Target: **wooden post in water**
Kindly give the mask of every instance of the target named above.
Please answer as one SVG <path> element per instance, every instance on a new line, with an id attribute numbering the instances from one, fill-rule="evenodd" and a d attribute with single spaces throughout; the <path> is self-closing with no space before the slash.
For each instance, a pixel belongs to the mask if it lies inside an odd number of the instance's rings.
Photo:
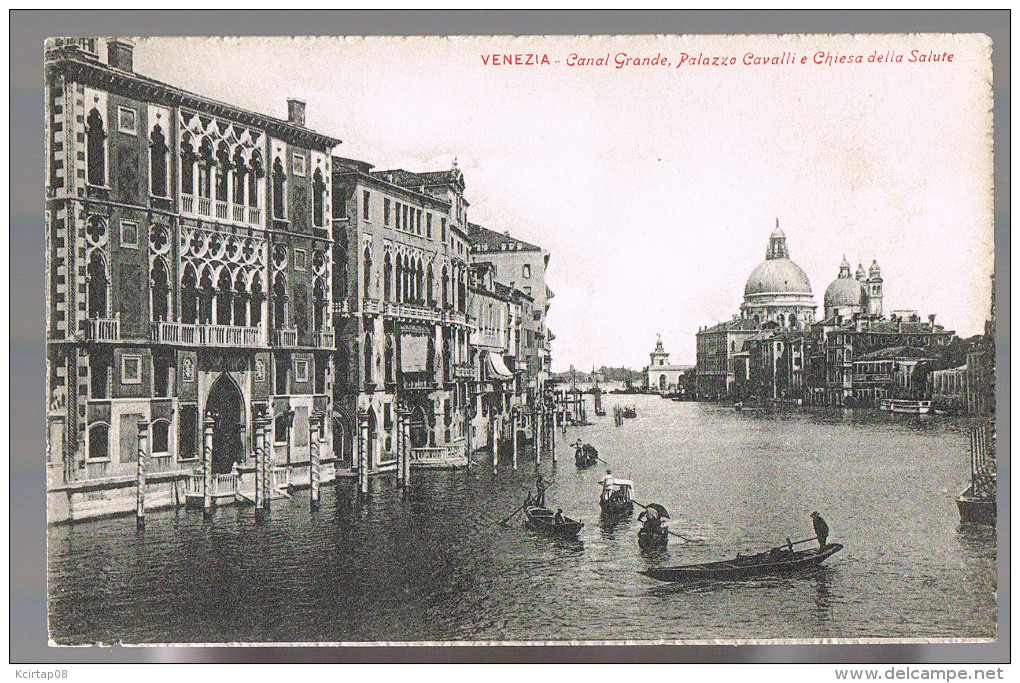
<path id="1" fill-rule="evenodd" d="M 555 412 L 547 409 L 546 432 L 548 447 L 550 451 L 553 463 L 555 464 L 557 460 L 555 441 Z"/>
<path id="2" fill-rule="evenodd" d="M 541 463 L 541 452 L 539 440 L 539 413 L 538 409 L 533 409 L 531 427 L 533 448 L 535 455 L 535 461 L 536 469 Z"/>
<path id="3" fill-rule="evenodd" d="M 412 487 L 411 472 L 411 462 L 412 448 L 410 436 L 411 420 L 411 412 L 405 412 L 402 428 L 403 433 L 402 442 L 402 446 L 404 453 L 403 458 L 404 476 L 403 474 L 405 492 L 409 491 Z"/>
<path id="4" fill-rule="evenodd" d="M 275 440 L 275 421 L 272 402 L 267 405 L 266 419 L 263 426 L 264 432 L 263 485 L 264 515 L 267 520 L 271 512 L 272 493 L 275 487 L 273 477 L 275 454 L 274 446 Z"/>
<path id="5" fill-rule="evenodd" d="M 513 408 L 511 415 L 512 437 L 512 465 L 513 471 L 517 471 L 518 467 L 518 439 L 519 417 L 519 411 Z"/>
<path id="6" fill-rule="evenodd" d="M 207 411 L 204 422 L 203 439 L 203 465 L 204 471 L 203 500 L 203 517 L 207 519 L 211 517 L 212 513 L 212 498 L 213 476 L 212 466 L 213 450 L 213 437 L 215 422 L 211 411 Z"/>
<path id="7" fill-rule="evenodd" d="M 142 421 L 138 423 L 138 451 L 137 474 L 137 496 L 136 519 L 136 528 L 143 531 L 145 527 L 145 508 L 146 480 L 146 473 L 145 469 L 149 443 L 149 422 Z"/>
<path id="8" fill-rule="evenodd" d="M 258 414 L 253 420 L 255 467 L 255 521 L 258 525 L 266 519 L 265 506 L 267 488 L 265 482 L 267 470 L 265 463 L 266 458 L 265 443 L 265 429 L 264 418 Z"/>
<path id="9" fill-rule="evenodd" d="M 403 447 L 403 431 L 404 415 L 402 409 L 397 406 L 396 411 L 396 430 L 395 447 L 397 458 L 396 478 L 395 482 L 398 489 L 403 488 L 405 484 L 405 462 L 406 454 Z"/>
<path id="10" fill-rule="evenodd" d="M 498 449 L 498 416 L 494 414 L 490 420 L 491 428 L 491 440 L 490 445 L 492 457 L 492 465 L 493 475 L 497 476 L 499 454 Z"/>
<path id="11" fill-rule="evenodd" d="M 369 475 L 368 471 L 369 463 L 369 426 L 367 414 L 361 413 L 359 416 L 359 429 L 360 433 L 358 459 L 358 472 L 359 492 L 363 495 L 367 494 L 369 489 Z"/>
<path id="12" fill-rule="evenodd" d="M 314 511 L 319 509 L 320 505 L 320 446 L 319 442 L 320 426 L 320 414 L 316 412 L 312 414 L 309 425 L 310 429 L 310 467 L 309 471 L 310 483 L 310 509 Z"/>

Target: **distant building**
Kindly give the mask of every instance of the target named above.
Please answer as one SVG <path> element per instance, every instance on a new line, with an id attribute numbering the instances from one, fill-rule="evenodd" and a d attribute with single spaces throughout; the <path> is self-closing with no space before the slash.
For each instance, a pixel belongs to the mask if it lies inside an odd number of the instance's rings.
<path id="1" fill-rule="evenodd" d="M 732 389 L 736 376 L 737 368 L 735 360 L 744 349 L 744 342 L 757 334 L 760 330 L 760 324 L 752 319 L 736 318 L 699 331 L 696 336 L 697 343 L 696 390 L 697 397 L 703 399 L 716 399 L 728 396 Z"/>
<path id="2" fill-rule="evenodd" d="M 850 265 L 844 257 L 840 267 L 839 275 L 828 287 L 824 295 L 824 304 L 825 318 L 849 319 L 860 316 L 882 317 L 882 288 L 883 282 L 877 261 L 873 261 L 866 276 L 862 265 L 859 265 L 855 276 L 850 275 Z"/>
<path id="3" fill-rule="evenodd" d="M 677 392 L 680 386 L 680 378 L 684 371 L 689 370 L 691 366 L 677 365 L 670 364 L 669 353 L 664 350 L 662 339 L 658 336 L 655 348 L 650 354 L 650 363 L 644 370 L 646 386 L 649 390 L 662 393 Z"/>

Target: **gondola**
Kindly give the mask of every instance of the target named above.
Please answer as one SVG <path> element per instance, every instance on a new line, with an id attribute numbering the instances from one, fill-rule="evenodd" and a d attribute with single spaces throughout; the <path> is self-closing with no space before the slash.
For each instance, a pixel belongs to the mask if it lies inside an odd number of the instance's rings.
<path id="1" fill-rule="evenodd" d="M 617 480 L 613 482 L 612 492 L 608 498 L 600 498 L 600 505 L 603 517 L 612 520 L 614 520 L 632 512 L 634 508 L 633 495 L 633 483 L 628 480 Z"/>
<path id="2" fill-rule="evenodd" d="M 596 449 L 588 443 L 580 446 L 575 445 L 575 464 L 580 469 L 585 469 L 595 465 L 598 461 L 598 453 Z"/>
<path id="3" fill-rule="evenodd" d="M 533 530 L 545 532 L 568 538 L 576 538 L 584 524 L 564 516 L 565 522 L 558 524 L 554 521 L 555 513 L 547 508 L 536 506 L 527 506 L 524 511 L 527 519 L 526 525 Z"/>
<path id="4" fill-rule="evenodd" d="M 669 534 L 666 526 L 661 526 L 656 530 L 642 528 L 638 533 L 638 541 L 639 547 L 643 550 L 650 550 L 663 548 L 667 547 Z"/>
<path id="5" fill-rule="evenodd" d="M 623 410 L 622 417 L 627 418 L 636 418 L 637 416 L 636 410 L 632 407 L 628 407 Z"/>
<path id="6" fill-rule="evenodd" d="M 653 568 L 639 572 L 653 579 L 669 582 L 687 582 L 711 580 L 720 581 L 739 580 L 763 576 L 787 574 L 817 566 L 829 557 L 843 549 L 843 544 L 829 544 L 821 551 L 815 549 L 798 551 L 791 551 L 777 548 L 769 552 L 746 556 L 739 555 L 731 560 L 680 566 Z"/>

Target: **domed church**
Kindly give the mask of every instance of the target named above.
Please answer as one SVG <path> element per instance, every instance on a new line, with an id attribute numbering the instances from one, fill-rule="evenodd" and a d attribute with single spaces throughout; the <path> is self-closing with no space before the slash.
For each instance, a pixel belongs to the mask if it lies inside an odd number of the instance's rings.
<path id="1" fill-rule="evenodd" d="M 827 288 L 824 297 L 825 318 L 850 319 L 856 316 L 882 316 L 882 285 L 881 270 L 874 260 L 866 275 L 862 265 L 859 265 L 855 275 L 851 275 L 849 262 L 844 257 L 841 263 L 838 277 Z"/>
<path id="2" fill-rule="evenodd" d="M 776 227 L 770 236 L 766 254 L 766 260 L 753 269 L 746 282 L 743 302 L 740 307 L 741 317 L 759 324 L 774 322 L 781 328 L 807 330 L 814 321 L 815 305 L 809 280 L 802 268 L 790 259 L 785 235 L 779 227 L 777 218 Z"/>

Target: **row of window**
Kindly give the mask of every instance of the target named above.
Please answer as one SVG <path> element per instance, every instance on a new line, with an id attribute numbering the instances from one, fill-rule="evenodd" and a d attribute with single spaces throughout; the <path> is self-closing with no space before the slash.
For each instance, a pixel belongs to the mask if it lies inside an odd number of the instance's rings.
<path id="1" fill-rule="evenodd" d="M 416 207 L 383 197 L 383 225 L 394 228 L 433 240 L 433 214 Z M 371 192 L 363 189 L 362 202 L 362 218 L 366 221 L 371 220 Z M 440 240 L 445 244 L 448 239 L 448 226 L 446 217 L 440 215 Z M 424 215 L 424 234 L 422 221 Z"/>
<path id="2" fill-rule="evenodd" d="M 246 162 L 238 149 L 232 158 L 226 144 L 221 142 L 219 149 L 214 151 L 208 138 L 203 140 L 196 155 L 192 150 L 189 133 L 185 133 L 181 153 L 181 194 L 225 203 L 229 200 L 237 207 L 260 208 L 261 180 L 265 174 L 258 150 L 254 151 L 250 160 Z M 107 136 L 103 116 L 94 107 L 86 119 L 86 134 L 87 181 L 91 185 L 104 188 L 107 184 Z M 169 197 L 169 150 L 164 132 L 158 123 L 150 133 L 150 193 L 156 197 Z M 273 217 L 282 220 L 287 220 L 287 177 L 281 160 L 277 156 L 272 167 L 273 199 Z M 315 169 L 312 183 L 312 204 L 313 224 L 317 227 L 325 227 L 325 209 L 326 187 L 321 170 Z M 136 110 L 118 106 L 118 131 L 133 135 L 138 135 Z M 305 154 L 294 152 L 291 161 L 291 174 L 301 177 L 307 177 L 308 160 Z M 197 207 L 192 204 L 184 207 L 188 212 L 212 215 L 212 208 L 200 203 Z M 251 214 L 244 214 L 244 222 L 251 222 Z M 227 220 L 225 213 L 216 217 Z"/>

